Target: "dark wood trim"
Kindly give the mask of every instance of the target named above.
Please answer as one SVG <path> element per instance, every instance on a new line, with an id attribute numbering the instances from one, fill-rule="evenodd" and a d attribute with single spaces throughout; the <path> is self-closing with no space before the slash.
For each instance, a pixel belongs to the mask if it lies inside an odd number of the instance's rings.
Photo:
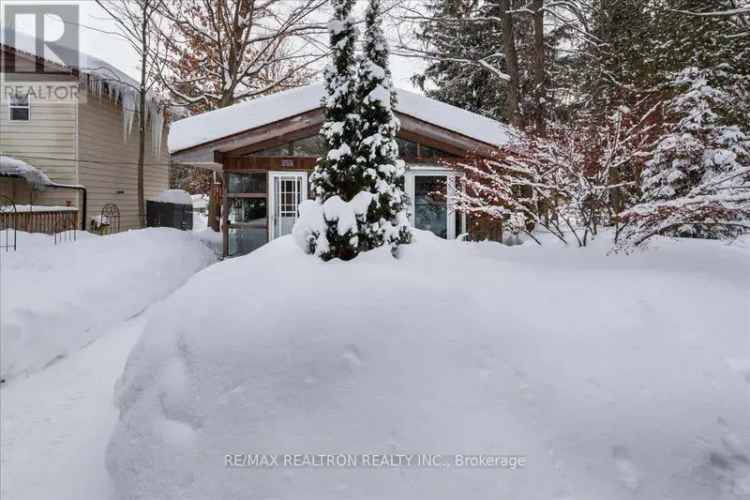
<path id="1" fill-rule="evenodd" d="M 235 171 L 285 171 L 298 170 L 309 171 L 314 169 L 317 159 L 316 157 L 243 157 L 239 158 L 233 157 L 227 157 L 224 163 L 224 170 L 228 172 Z"/>

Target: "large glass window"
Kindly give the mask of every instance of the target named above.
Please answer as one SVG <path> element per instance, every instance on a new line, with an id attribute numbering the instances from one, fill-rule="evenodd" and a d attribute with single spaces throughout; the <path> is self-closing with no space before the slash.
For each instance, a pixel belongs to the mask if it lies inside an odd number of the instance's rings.
<path id="1" fill-rule="evenodd" d="M 271 157 L 278 157 L 293 156 L 293 151 L 291 143 L 286 143 L 281 145 L 270 148 L 265 149 L 252 153 L 252 156 Z"/>
<path id="2" fill-rule="evenodd" d="M 414 218 L 415 226 L 419 229 L 428 230 L 440 237 L 447 238 L 448 234 L 447 180 L 447 176 L 437 176 L 419 175 L 414 177 L 414 203 L 415 209 Z"/>
<path id="3" fill-rule="evenodd" d="M 251 224 L 257 226 L 266 226 L 267 212 L 267 198 L 232 198 L 229 207 L 229 224 Z"/>
<path id="4" fill-rule="evenodd" d="M 421 143 L 420 142 L 419 154 L 419 158 L 424 159 L 447 158 L 453 156 L 453 155 L 441 150 L 427 146 Z"/>
<path id="5" fill-rule="evenodd" d="M 417 158 L 418 154 L 418 148 L 416 142 L 400 138 L 397 138 L 397 142 L 399 149 L 399 154 L 401 158 L 405 158 L 412 159 Z"/>
<path id="6" fill-rule="evenodd" d="M 228 231 L 229 247 L 229 256 L 239 256 L 249 253 L 263 245 L 267 242 L 267 229 L 264 225 L 263 227 L 230 227 Z"/>
<path id="7" fill-rule="evenodd" d="M 227 189 L 228 193 L 267 193 L 267 174 L 264 172 L 250 172 L 248 173 L 229 173 L 228 176 Z"/>
<path id="8" fill-rule="evenodd" d="M 323 138 L 319 135 L 309 137 L 292 142 L 294 156 L 298 156 L 319 157 L 324 155 L 327 146 Z"/>

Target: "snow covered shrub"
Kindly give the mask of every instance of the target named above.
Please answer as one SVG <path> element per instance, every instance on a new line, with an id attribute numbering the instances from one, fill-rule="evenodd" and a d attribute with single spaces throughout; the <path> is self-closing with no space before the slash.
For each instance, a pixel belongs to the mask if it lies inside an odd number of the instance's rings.
<path id="1" fill-rule="evenodd" d="M 629 109 L 619 109 L 611 113 L 605 122 L 595 126 L 588 124 L 559 125 L 552 127 L 546 137 L 528 135 L 521 137 L 507 149 L 498 152 L 494 160 L 481 159 L 462 165 L 466 175 L 461 179 L 462 187 L 453 194 L 457 209 L 472 216 L 489 217 L 502 222 L 504 230 L 514 235 L 524 232 L 536 240 L 531 230 L 540 225 L 565 243 L 574 241 L 580 246 L 586 246 L 590 238 L 597 235 L 601 227 L 613 224 L 616 207 L 630 196 L 635 183 L 632 172 L 645 139 L 646 122 L 653 109 L 636 118 Z"/>
<path id="2" fill-rule="evenodd" d="M 709 238 L 731 238 L 750 230 L 750 76 L 738 75 L 730 65 L 721 64 L 711 69 L 687 68 L 679 73 L 672 82 L 677 94 L 667 103 L 667 110 L 673 121 L 659 139 L 641 177 L 643 194 L 640 203 L 621 214 L 622 219 L 628 223 L 619 246 L 625 249 L 642 244 L 654 235 L 660 234 Z"/>

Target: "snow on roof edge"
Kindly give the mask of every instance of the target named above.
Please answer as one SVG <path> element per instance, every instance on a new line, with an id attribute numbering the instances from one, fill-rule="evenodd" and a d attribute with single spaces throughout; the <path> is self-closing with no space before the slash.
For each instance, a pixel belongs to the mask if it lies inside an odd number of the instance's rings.
<path id="1" fill-rule="evenodd" d="M 54 184 L 48 176 L 41 170 L 33 166 L 22 160 L 6 155 L 0 155 L 0 176 L 10 176 L 21 177 L 31 184 L 37 186 L 53 185 Z"/>
<path id="2" fill-rule="evenodd" d="M 321 108 L 324 91 L 324 86 L 318 83 L 295 88 L 190 117 L 172 123 L 168 140 L 168 149 L 170 153 L 175 153 L 310 111 Z M 511 127 L 505 124 L 422 95 L 397 88 L 397 103 L 395 110 L 401 113 L 493 146 L 501 146 L 509 143 L 516 133 Z"/>

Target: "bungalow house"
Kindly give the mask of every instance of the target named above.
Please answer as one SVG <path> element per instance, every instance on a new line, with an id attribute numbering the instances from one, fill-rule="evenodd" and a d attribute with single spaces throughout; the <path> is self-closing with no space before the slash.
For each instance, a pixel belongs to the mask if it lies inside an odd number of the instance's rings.
<path id="1" fill-rule="evenodd" d="M 325 146 L 318 133 L 325 117 L 322 105 L 323 85 L 312 85 L 293 89 L 174 122 L 171 126 L 168 143 L 172 162 L 215 169 L 223 179 L 222 223 L 224 256 L 232 256 L 247 253 L 270 240 L 289 233 L 297 216 L 297 205 L 310 196 L 309 175 Z M 466 156 L 488 155 L 511 140 L 512 130 L 504 124 L 421 95 L 399 90 L 395 111 L 402 124 L 398 139 L 401 157 L 407 164 L 406 191 L 411 200 L 411 222 L 417 228 L 429 230 L 444 238 L 453 239 L 468 230 L 466 217 L 452 210 L 446 197 L 437 195 L 455 188 L 458 172 L 446 165 Z"/>
<path id="2" fill-rule="evenodd" d="M 137 177 L 138 139 L 135 91 L 138 83 L 121 71 L 97 58 L 80 53 L 78 66 L 66 65 L 49 54 L 44 58 L 35 55 L 35 39 L 17 32 L 12 43 L 7 31 L 0 46 L 2 69 L 0 84 L 0 152 L 5 168 L 0 167 L 0 195 L 16 204 L 37 210 L 52 206 L 76 211 L 79 227 L 88 229 L 101 214 L 103 207 L 113 204 L 119 209 L 121 230 L 138 227 Z M 144 184 L 146 198 L 155 197 L 169 185 L 169 156 L 162 144 L 165 128 L 158 102 L 149 98 Z"/>

